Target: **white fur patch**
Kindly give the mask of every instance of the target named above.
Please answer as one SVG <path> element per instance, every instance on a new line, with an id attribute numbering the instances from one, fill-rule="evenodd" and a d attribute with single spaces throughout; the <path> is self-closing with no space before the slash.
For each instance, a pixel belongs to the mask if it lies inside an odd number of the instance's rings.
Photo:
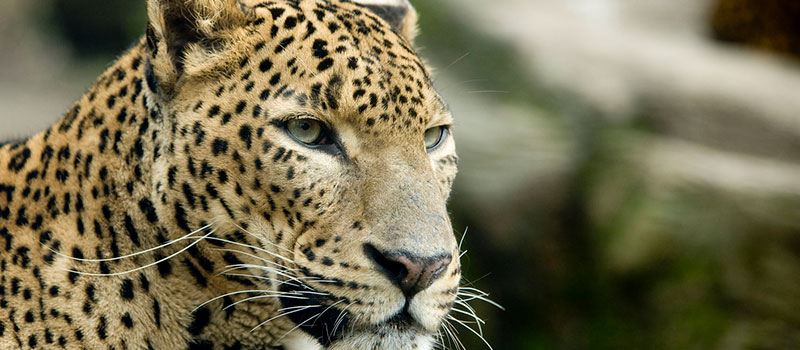
<path id="1" fill-rule="evenodd" d="M 286 350 L 323 350 L 322 346 L 314 339 L 302 332 L 303 331 L 296 330 L 286 337 L 284 341 L 283 345 Z"/>

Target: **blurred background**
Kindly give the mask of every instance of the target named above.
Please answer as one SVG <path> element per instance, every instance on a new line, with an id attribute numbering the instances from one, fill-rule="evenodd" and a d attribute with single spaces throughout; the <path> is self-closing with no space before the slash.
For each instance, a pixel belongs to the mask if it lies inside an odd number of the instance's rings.
<path id="1" fill-rule="evenodd" d="M 456 135 L 462 163 L 450 206 L 458 232 L 468 232 L 464 242 L 467 285 L 487 291 L 506 311 L 476 301 L 472 303 L 487 323 L 483 328 L 486 339 L 497 349 L 800 349 L 800 1 L 784 0 L 413 0 L 421 16 L 420 52 L 436 69 L 436 82 L 457 116 Z M 88 86 L 104 67 L 144 31 L 143 0 L 2 0 L 0 10 L 0 138 L 24 137 L 53 123 Z M 469 350 L 487 348 L 477 337 L 460 328 L 461 339 Z"/>

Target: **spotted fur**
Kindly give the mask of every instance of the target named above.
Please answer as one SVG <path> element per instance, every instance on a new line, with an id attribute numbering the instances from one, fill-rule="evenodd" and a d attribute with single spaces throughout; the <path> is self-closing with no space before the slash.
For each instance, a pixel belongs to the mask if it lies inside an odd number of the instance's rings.
<path id="1" fill-rule="evenodd" d="M 415 13 L 406 1 L 320 1 L 147 0 L 149 22 L 145 36 L 114 63 L 54 126 L 26 140 L 0 146 L 0 348 L 5 349 L 346 349 L 428 349 L 455 301 L 460 277 L 457 246 L 445 206 L 456 171 L 455 145 L 449 136 L 437 148 L 427 151 L 422 137 L 428 128 L 451 125 L 451 115 L 430 82 L 429 72 L 412 47 Z M 314 118 L 331 127 L 333 142 L 320 148 L 302 144 L 287 134 L 286 123 L 294 118 Z"/>

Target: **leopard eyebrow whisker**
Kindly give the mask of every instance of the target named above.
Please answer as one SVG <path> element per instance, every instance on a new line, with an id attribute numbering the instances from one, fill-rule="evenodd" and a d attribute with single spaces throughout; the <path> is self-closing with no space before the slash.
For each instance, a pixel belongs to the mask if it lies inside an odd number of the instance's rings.
<path id="1" fill-rule="evenodd" d="M 138 252 L 117 257 L 100 259 L 92 259 L 78 258 L 64 254 L 55 250 L 51 246 L 42 245 L 56 255 L 75 261 L 84 262 L 110 262 L 117 261 L 141 255 L 167 247 L 181 241 L 191 239 L 202 239 L 202 236 L 192 236 L 195 234 L 211 227 L 214 224 L 209 224 L 201 228 L 185 235 L 155 247 L 149 248 Z"/>
<path id="2" fill-rule="evenodd" d="M 212 230 L 204 236 L 196 240 L 185 247 L 174 253 L 162 259 L 160 259 L 152 263 L 145 265 L 129 270 L 120 272 L 112 273 L 90 273 L 67 269 L 62 269 L 62 270 L 86 276 L 103 277 L 121 276 L 140 271 L 159 264 L 165 261 L 167 261 L 180 254 L 184 252 L 197 244 L 201 241 L 215 232 L 215 230 Z"/>

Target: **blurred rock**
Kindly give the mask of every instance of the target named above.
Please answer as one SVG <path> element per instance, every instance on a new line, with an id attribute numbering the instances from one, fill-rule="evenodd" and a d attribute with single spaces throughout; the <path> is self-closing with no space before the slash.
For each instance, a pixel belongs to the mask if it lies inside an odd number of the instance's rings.
<path id="1" fill-rule="evenodd" d="M 715 38 L 729 42 L 742 43 L 757 47 L 784 53 L 800 58 L 800 26 L 797 21 L 800 16 L 800 2 L 789 0 L 717 0 L 711 15 L 711 22 Z"/>

